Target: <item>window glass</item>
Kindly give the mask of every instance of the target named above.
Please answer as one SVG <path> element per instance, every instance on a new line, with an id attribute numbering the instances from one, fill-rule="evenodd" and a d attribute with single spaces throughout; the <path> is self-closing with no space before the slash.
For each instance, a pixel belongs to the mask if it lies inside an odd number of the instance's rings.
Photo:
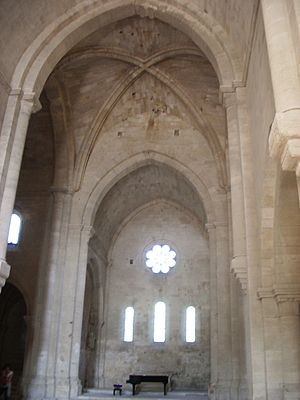
<path id="1" fill-rule="evenodd" d="M 191 306 L 188 306 L 186 310 L 186 342 L 191 343 L 195 342 L 195 307 Z"/>
<path id="2" fill-rule="evenodd" d="M 11 217 L 9 232 L 8 239 L 8 244 L 18 244 L 21 225 L 21 220 L 20 216 L 14 213 L 13 213 Z"/>
<path id="3" fill-rule="evenodd" d="M 152 247 L 152 249 L 146 252 L 146 263 L 147 267 L 151 268 L 153 273 L 160 273 L 160 272 L 165 274 L 169 272 L 176 264 L 176 252 L 171 249 L 169 245 L 159 245 L 157 244 Z"/>
<path id="4" fill-rule="evenodd" d="M 125 310 L 125 317 L 124 336 L 124 341 L 127 342 L 132 342 L 133 340 L 133 333 L 134 315 L 134 308 L 132 307 L 127 307 Z"/>
<path id="5" fill-rule="evenodd" d="M 154 342 L 165 342 L 165 327 L 166 311 L 166 307 L 164 302 L 158 302 L 155 304 L 154 317 Z"/>

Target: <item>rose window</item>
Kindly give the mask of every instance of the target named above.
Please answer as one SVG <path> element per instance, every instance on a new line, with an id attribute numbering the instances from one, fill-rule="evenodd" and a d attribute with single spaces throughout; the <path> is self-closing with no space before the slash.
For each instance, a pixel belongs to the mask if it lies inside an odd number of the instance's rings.
<path id="1" fill-rule="evenodd" d="M 165 274 L 169 272 L 171 268 L 173 268 L 176 264 L 176 252 L 171 249 L 169 245 L 154 245 L 153 248 L 146 253 L 146 263 L 147 267 L 151 268 L 154 273 L 159 273 L 161 272 Z"/>

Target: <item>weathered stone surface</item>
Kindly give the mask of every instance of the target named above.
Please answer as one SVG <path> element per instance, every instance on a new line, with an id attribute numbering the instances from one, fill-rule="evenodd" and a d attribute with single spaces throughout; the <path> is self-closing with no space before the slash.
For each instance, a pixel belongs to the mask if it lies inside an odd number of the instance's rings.
<path id="1" fill-rule="evenodd" d="M 123 383 L 130 373 L 171 374 L 173 389 L 208 389 L 210 398 L 216 400 L 299 399 L 300 210 L 300 79 L 300 6 L 297 0 L 228 1 L 126 0 L 107 0 L 21 1 L 0 1 L 0 127 L 0 288 L 8 281 L 17 287 L 27 309 L 27 334 L 25 363 L 21 390 L 27 399 L 58 399 L 75 398 L 83 387 L 109 387 L 117 381 Z M 169 242 L 177 252 L 177 266 L 168 276 L 155 276 L 145 268 L 144 251 L 152 244 Z M 158 299 L 167 303 L 167 339 L 165 344 L 152 343 L 153 307 Z M 184 344 L 184 310 L 187 305 L 196 306 L 196 344 Z M 22 215 L 20 244 L 6 248 L 10 215 L 13 207 Z M 136 311 L 134 343 L 123 343 L 124 308 L 132 304 Z M 7 309 L 4 321 L 9 321 L 14 309 Z M 21 367 L 16 365 L 16 381 Z M 0 327 L 0 338 L 7 332 Z"/>

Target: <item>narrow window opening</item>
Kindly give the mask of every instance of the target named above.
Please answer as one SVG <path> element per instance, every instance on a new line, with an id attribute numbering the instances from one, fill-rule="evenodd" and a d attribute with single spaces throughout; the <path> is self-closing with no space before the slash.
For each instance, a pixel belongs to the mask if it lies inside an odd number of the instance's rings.
<path id="1" fill-rule="evenodd" d="M 166 307 L 164 302 L 158 302 L 155 304 L 154 317 L 154 342 L 165 342 L 165 327 L 166 311 Z"/>
<path id="2" fill-rule="evenodd" d="M 133 340 L 133 333 L 134 315 L 134 308 L 132 307 L 127 307 L 125 310 L 125 318 L 124 337 L 124 341 L 127 342 L 132 342 Z"/>
<path id="3" fill-rule="evenodd" d="M 8 239 L 8 244 L 12 244 L 14 245 L 18 244 L 19 240 L 20 231 L 21 225 L 21 220 L 20 216 L 14 213 L 13 213 L 11 217 L 9 232 Z"/>
<path id="4" fill-rule="evenodd" d="M 195 307 L 191 306 L 188 306 L 186 310 L 186 342 L 189 343 L 194 343 L 195 341 Z"/>

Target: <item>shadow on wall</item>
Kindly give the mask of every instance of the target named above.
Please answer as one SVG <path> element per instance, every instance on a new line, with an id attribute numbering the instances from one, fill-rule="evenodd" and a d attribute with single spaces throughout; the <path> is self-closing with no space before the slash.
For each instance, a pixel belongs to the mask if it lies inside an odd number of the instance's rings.
<path id="1" fill-rule="evenodd" d="M 20 385 L 23 367 L 26 338 L 26 323 L 24 318 L 26 314 L 27 310 L 26 304 L 23 296 L 19 290 L 13 285 L 7 282 L 0 295 L 0 364 L 1 368 L 5 363 L 9 363 L 14 373 L 12 388 L 12 398 L 13 400 L 21 397 L 20 389 Z"/>

